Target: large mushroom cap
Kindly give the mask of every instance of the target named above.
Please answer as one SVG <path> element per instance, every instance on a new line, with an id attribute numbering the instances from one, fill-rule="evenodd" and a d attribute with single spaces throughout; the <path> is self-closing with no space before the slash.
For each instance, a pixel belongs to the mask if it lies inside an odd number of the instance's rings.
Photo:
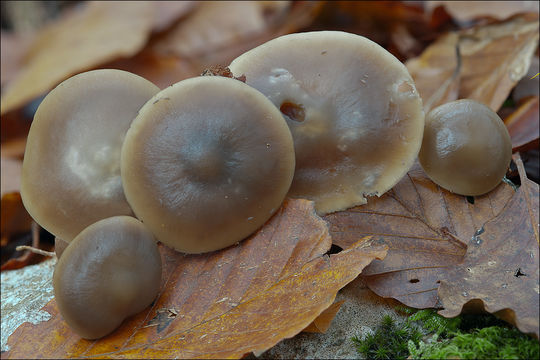
<path id="1" fill-rule="evenodd" d="M 361 36 L 337 31 L 321 31 L 286 35 L 272 40 L 239 56 L 229 66 L 235 76 L 245 75 L 247 84 L 254 87 L 266 95 L 284 114 L 293 136 L 296 155 L 296 171 L 289 195 L 315 200 L 318 213 L 327 213 L 366 203 L 366 196 L 382 194 L 396 184 L 412 165 L 420 149 L 424 122 L 422 103 L 407 69 L 391 54 L 375 43 Z"/>
<path id="2" fill-rule="evenodd" d="M 77 334 L 86 339 L 95 339 L 106 335 L 118 327 L 124 319 L 143 310 L 154 300 L 160 289 L 162 266 L 160 254 L 154 237 L 142 223 L 132 217 L 124 216 L 116 216 L 98 221 L 85 229 L 71 241 L 59 259 L 54 271 L 53 282 L 55 296 L 60 312 L 67 323 Z"/>
<path id="3" fill-rule="evenodd" d="M 161 242 L 182 252 L 199 253 L 220 249 L 238 242 L 259 228 L 280 206 L 289 188 L 294 173 L 294 152 L 291 134 L 280 112 L 261 93 L 239 81 L 221 77 L 200 77 L 182 81 L 158 93 L 144 105 L 127 133 L 122 150 L 121 168 L 125 194 L 135 213 L 151 230 Z"/>
<path id="4" fill-rule="evenodd" d="M 124 71 L 108 69 L 85 72 L 67 79 L 50 92 L 39 106 L 29 132 L 22 170 L 21 195 L 25 206 L 31 216 L 45 229 L 64 240 L 69 242 L 83 229 L 97 220 L 116 215 L 128 215 L 133 214 L 123 193 L 120 175 L 120 151 L 125 134 L 140 107 L 160 89 L 142 77 Z"/>
<path id="5" fill-rule="evenodd" d="M 476 101 L 468 99 L 463 99 L 441 105 L 430 111 L 426 117 L 426 122 L 423 141 L 419 156 L 419 161 L 427 175 L 436 183 L 442 187 L 457 194 L 473 196 L 487 193 L 496 187 L 502 180 L 510 164 L 512 152 L 511 138 L 505 125 L 498 115 L 487 106 Z"/>

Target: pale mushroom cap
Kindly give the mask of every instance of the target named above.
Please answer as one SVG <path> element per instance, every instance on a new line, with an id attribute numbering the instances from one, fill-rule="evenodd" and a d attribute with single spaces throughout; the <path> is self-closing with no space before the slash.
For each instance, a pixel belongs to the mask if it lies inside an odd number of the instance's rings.
<path id="1" fill-rule="evenodd" d="M 45 229 L 69 243 L 83 228 L 100 219 L 116 215 L 128 215 L 133 214 L 123 193 L 120 175 L 120 151 L 125 134 L 140 107 L 160 89 L 142 77 L 124 71 L 107 69 L 85 72 L 72 77 L 61 83 L 47 95 L 37 110 L 28 136 L 22 171 L 21 194 L 25 206 L 31 216 Z"/>
<path id="2" fill-rule="evenodd" d="M 421 99 L 405 66 L 379 45 L 361 36 L 337 31 L 321 31 L 286 35 L 272 40 L 239 56 L 229 66 L 235 76 L 245 75 L 247 84 L 264 93 L 284 114 L 293 136 L 296 155 L 296 170 L 289 196 L 314 200 L 318 213 L 322 214 L 347 208 L 365 203 L 368 195 L 381 195 L 397 183 L 413 164 L 421 145 L 424 116 Z"/>
<path id="3" fill-rule="evenodd" d="M 473 100 L 463 99 L 444 104 L 430 111 L 426 117 L 423 143 L 419 155 L 419 161 L 427 175 L 436 183 L 442 187 L 457 194 L 474 196 L 487 193 L 498 185 L 504 176 L 510 164 L 512 152 L 511 140 L 505 125 L 498 115 L 487 106 Z"/>
<path id="4" fill-rule="evenodd" d="M 101 220 L 89 226 L 73 239 L 57 262 L 53 277 L 53 284 L 56 301 L 62 317 L 73 330 L 83 338 L 94 339 L 107 335 L 120 325 L 124 319 L 141 311 L 152 303 L 160 290 L 162 267 L 161 257 L 154 237 L 142 223 L 134 218 L 126 216 L 116 216 Z"/>
<path id="5" fill-rule="evenodd" d="M 220 77 L 199 77 L 182 81 L 163 90 L 145 104 L 129 130 L 122 149 L 122 172 L 125 194 L 137 217 L 147 225 L 160 241 L 177 250 L 188 253 L 199 253 L 221 249 L 242 240 L 261 226 L 280 206 L 290 186 L 294 171 L 294 152 L 291 134 L 280 112 L 259 92 L 237 80 Z"/>

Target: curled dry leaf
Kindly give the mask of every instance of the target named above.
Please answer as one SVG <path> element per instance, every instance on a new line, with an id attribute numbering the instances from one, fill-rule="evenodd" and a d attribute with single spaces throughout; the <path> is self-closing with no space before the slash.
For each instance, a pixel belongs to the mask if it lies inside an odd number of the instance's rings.
<path id="1" fill-rule="evenodd" d="M 384 258 L 386 248 L 372 246 L 366 238 L 357 242 L 343 252 L 329 256 L 323 254 L 332 246 L 326 223 L 315 215 L 313 203 L 305 200 L 289 200 L 273 218 L 257 233 L 239 244 L 217 252 L 198 255 L 185 255 L 161 246 L 164 269 L 162 291 L 151 308 L 129 319 L 111 335 L 96 341 L 82 340 L 69 329 L 60 316 L 54 300 L 43 308 L 53 316 L 51 320 L 35 325 L 26 323 L 19 327 L 8 340 L 9 352 L 3 354 L 4 358 L 51 357 L 176 358 L 239 358 L 250 352 L 261 353 L 283 339 L 295 335 L 311 323 L 320 313 L 331 305 L 338 290 L 354 279 L 374 258 Z"/>
<path id="2" fill-rule="evenodd" d="M 507 20 L 447 34 L 431 45 L 418 57 L 407 61 L 406 65 L 414 80 L 417 88 L 426 105 L 426 111 L 441 104 L 461 98 L 470 98 L 485 104 L 495 111 L 497 111 L 518 81 L 526 74 L 539 39 L 539 23 L 537 14 L 523 14 Z"/>
<path id="3" fill-rule="evenodd" d="M 534 334 L 538 339 L 539 333 L 539 235 L 538 231 L 539 185 L 527 179 L 519 155 L 513 158 L 518 167 L 522 184 L 499 215 L 486 223 L 478 234 L 468 241 L 469 248 L 463 263 L 450 269 L 442 274 L 439 295 L 444 309 L 438 313 L 446 317 L 453 317 L 459 315 L 464 307 L 479 307 L 495 314 L 518 327 L 522 332 Z"/>
<path id="4" fill-rule="evenodd" d="M 2 104 L 1 113 L 3 114 L 24 104 L 49 90 L 68 77 L 82 71 L 87 70 L 100 64 L 121 57 L 128 57 L 136 53 L 144 46 L 152 29 L 153 21 L 152 12 L 153 8 L 150 2 L 126 2 L 108 1 L 106 2 L 89 2 L 84 8 L 69 13 L 59 20 L 51 24 L 39 33 L 27 53 L 22 67 L 17 76 L 8 86 L 1 99 Z"/>
<path id="5" fill-rule="evenodd" d="M 523 101 L 519 107 L 512 113 L 503 120 L 508 130 L 511 137 L 513 151 L 523 151 L 531 149 L 538 149 L 540 144 L 539 139 L 540 126 L 539 115 L 539 96 L 532 96 Z"/>
<path id="6" fill-rule="evenodd" d="M 442 274 L 463 261 L 467 248 L 468 241 L 483 224 L 497 215 L 512 196 L 514 192 L 509 185 L 502 183 L 493 191 L 485 195 L 474 198 L 474 204 L 464 196 L 452 194 L 433 183 L 417 163 L 406 176 L 392 189 L 379 198 L 371 198 L 367 204 L 341 212 L 327 215 L 325 219 L 330 223 L 330 231 L 334 244 L 344 248 L 365 236 L 373 236 L 374 243 L 387 245 L 389 249 L 387 257 L 383 260 L 377 260 L 370 264 L 362 273 L 368 287 L 380 296 L 394 298 L 407 305 L 416 308 L 436 307 L 438 303 L 437 291 Z"/>

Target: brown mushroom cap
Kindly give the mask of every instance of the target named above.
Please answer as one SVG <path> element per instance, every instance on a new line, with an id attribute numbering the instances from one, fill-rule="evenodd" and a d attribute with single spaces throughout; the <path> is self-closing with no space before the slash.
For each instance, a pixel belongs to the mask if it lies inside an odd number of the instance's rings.
<path id="1" fill-rule="evenodd" d="M 235 76 L 245 75 L 247 84 L 254 87 L 266 95 L 285 115 L 293 136 L 296 154 L 296 171 L 289 195 L 314 200 L 318 212 L 322 214 L 365 203 L 368 195 L 381 195 L 399 181 L 412 165 L 418 153 L 421 143 L 424 117 L 421 100 L 415 88 L 413 81 L 404 65 L 379 45 L 361 36 L 337 31 L 322 31 L 287 35 L 274 39 L 239 56 L 229 66 Z"/>
<path id="2" fill-rule="evenodd" d="M 144 105 L 127 133 L 122 149 L 121 168 L 125 194 L 137 217 L 143 221 L 161 242 L 182 252 L 199 253 L 221 249 L 242 240 L 261 226 L 280 206 L 289 188 L 294 173 L 294 152 L 291 134 L 280 112 L 259 92 L 239 81 L 221 77 L 200 77 L 182 81 L 161 91 Z"/>
<path id="3" fill-rule="evenodd" d="M 25 206 L 31 216 L 43 227 L 53 234 L 69 242 L 87 226 L 100 219 L 116 215 L 128 215 L 133 214 L 124 196 L 120 177 L 120 151 L 125 134 L 140 107 L 160 89 L 142 77 L 124 71 L 107 69 L 85 72 L 72 77 L 61 83 L 47 95 L 37 110 L 28 136 L 22 171 L 21 194 Z"/>
<path id="4" fill-rule="evenodd" d="M 496 113 L 486 106 L 473 100 L 463 99 L 444 104 L 430 111 L 426 117 L 423 143 L 419 155 L 419 161 L 427 175 L 436 183 L 442 187 L 457 194 L 474 196 L 489 192 L 499 184 L 506 172 L 511 160 L 512 148 L 510 136 L 503 122 Z"/>
<path id="5" fill-rule="evenodd" d="M 124 319 L 141 311 L 152 303 L 157 295 L 160 287 L 162 267 L 160 254 L 154 237 L 142 223 L 132 217 L 124 216 L 116 216 L 93 223 L 74 238 L 64 251 L 55 268 L 53 279 L 54 293 L 58 307 L 63 318 L 72 329 L 83 338 L 94 339 L 107 335 L 119 326 Z"/>

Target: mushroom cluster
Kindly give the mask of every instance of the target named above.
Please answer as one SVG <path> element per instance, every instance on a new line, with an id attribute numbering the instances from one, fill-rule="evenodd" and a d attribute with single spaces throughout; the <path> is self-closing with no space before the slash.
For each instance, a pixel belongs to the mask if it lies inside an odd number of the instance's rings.
<path id="1" fill-rule="evenodd" d="M 54 288 L 60 311 L 68 324 L 83 337 L 91 339 L 107 335 L 127 317 L 145 308 L 158 294 L 161 278 L 161 264 L 157 241 L 185 253 L 200 253 L 218 250 L 239 242 L 261 227 L 278 209 L 286 196 L 307 198 L 315 201 L 317 211 L 322 214 L 365 203 L 368 196 L 380 195 L 392 187 L 410 168 L 420 149 L 424 124 L 422 102 L 406 69 L 397 59 L 377 44 L 360 36 L 341 32 L 323 31 L 282 36 L 245 53 L 229 65 L 235 77 L 207 76 L 183 80 L 163 90 L 136 75 L 117 70 L 96 70 L 74 76 L 53 89 L 39 107 L 30 130 L 24 162 L 21 192 L 25 206 L 36 221 L 57 237 L 59 259 L 54 276 Z M 90 317 L 80 318 L 80 312 L 91 313 Z"/>

